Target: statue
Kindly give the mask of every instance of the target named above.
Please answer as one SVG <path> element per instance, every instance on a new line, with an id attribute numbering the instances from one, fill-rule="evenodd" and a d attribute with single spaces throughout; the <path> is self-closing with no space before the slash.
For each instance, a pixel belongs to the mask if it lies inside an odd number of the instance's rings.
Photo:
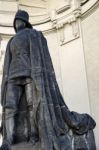
<path id="1" fill-rule="evenodd" d="M 96 150 L 95 145 L 93 133 L 93 130 L 96 124 L 92 117 L 87 114 L 79 114 L 68 109 L 60 92 L 56 79 L 55 74 L 50 55 L 48 50 L 46 38 L 43 35 L 41 31 L 36 31 L 29 22 L 29 16 L 27 12 L 22 10 L 18 10 L 15 17 L 14 22 L 14 28 L 17 34 L 9 40 L 7 47 L 5 56 L 2 82 L 1 91 L 1 103 L 3 108 L 1 132 L 3 137 L 3 142 L 0 150 L 10 150 L 13 146 L 23 142 L 30 143 L 34 147 L 39 142 L 39 149 L 42 150 L 88 150 Z"/>

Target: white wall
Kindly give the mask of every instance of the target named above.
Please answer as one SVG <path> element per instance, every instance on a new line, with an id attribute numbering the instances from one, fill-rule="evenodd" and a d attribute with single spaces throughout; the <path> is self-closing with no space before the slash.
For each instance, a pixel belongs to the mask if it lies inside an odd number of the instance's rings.
<path id="1" fill-rule="evenodd" d="M 87 73 L 88 85 L 90 100 L 90 105 L 91 113 L 93 117 L 96 121 L 95 135 L 97 147 L 97 150 L 99 149 L 99 8 L 97 8 L 96 11 L 95 11 L 82 21 L 82 22 L 83 40 L 85 56 L 86 64 Z"/>
<path id="2" fill-rule="evenodd" d="M 57 31 L 53 31 L 47 34 L 46 36 L 48 43 L 49 49 L 53 62 L 55 70 L 58 83 L 59 83 L 60 89 L 64 97 L 64 99 L 66 103 L 70 109 L 76 111 L 80 113 L 84 113 L 85 112 L 90 114 L 90 108 L 89 101 L 87 84 L 86 75 L 85 65 L 84 58 L 83 48 L 82 41 L 82 36 L 80 32 L 80 37 L 74 40 L 69 41 L 67 44 L 60 45 L 59 36 L 59 30 Z M 64 31 L 64 37 L 67 37 L 66 31 L 65 33 Z M 65 31 L 65 30 L 66 26 L 65 25 L 64 30 Z M 79 30 L 80 28 L 80 23 L 79 25 Z M 68 36 L 71 38 L 71 37 L 69 34 Z"/>

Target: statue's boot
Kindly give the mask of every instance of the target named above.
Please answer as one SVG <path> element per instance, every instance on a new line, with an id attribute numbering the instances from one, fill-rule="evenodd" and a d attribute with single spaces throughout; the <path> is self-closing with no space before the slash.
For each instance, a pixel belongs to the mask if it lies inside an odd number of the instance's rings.
<path id="1" fill-rule="evenodd" d="M 11 146 L 13 142 L 14 126 L 14 118 L 12 117 L 5 120 L 6 133 L 7 133 L 5 138 L 0 148 L 0 150 L 11 150 Z"/>
<path id="2" fill-rule="evenodd" d="M 2 144 L 0 148 L 0 150 L 11 150 L 11 146 L 14 140 L 13 135 L 14 137 L 14 127 L 15 125 L 14 120 L 15 110 L 13 109 L 6 109 L 5 112 L 5 122 L 6 136 L 5 136 Z"/>
<path id="3" fill-rule="evenodd" d="M 33 82 L 32 84 L 33 80 L 31 83 L 31 79 L 28 79 L 26 80 L 30 82 L 26 84 L 25 89 L 26 93 L 26 97 L 29 113 L 29 119 L 28 117 L 29 121 L 28 119 L 30 126 L 29 124 L 30 129 L 29 127 L 30 134 L 29 132 L 29 138 L 30 142 L 34 145 L 39 139 L 38 132 L 35 120 L 35 116 L 36 116 L 34 112 L 36 112 L 32 110 L 36 108 L 33 108 L 33 100 L 37 98 L 35 98 L 35 92 L 34 94 L 35 91 Z"/>
<path id="4" fill-rule="evenodd" d="M 33 145 L 40 140 L 39 139 L 37 128 L 33 117 L 33 113 L 34 112 L 30 111 L 30 128 L 31 126 L 30 135 L 30 141 Z"/>
<path id="5" fill-rule="evenodd" d="M 14 140 L 14 129 L 15 125 L 14 121 L 14 117 L 8 117 L 10 118 L 6 119 L 5 124 L 6 122 L 6 127 L 7 137 L 6 138 L 10 145 L 11 144 L 12 144 Z"/>
<path id="6" fill-rule="evenodd" d="M 11 150 L 11 146 L 8 141 L 4 140 L 0 148 L 0 150 Z"/>

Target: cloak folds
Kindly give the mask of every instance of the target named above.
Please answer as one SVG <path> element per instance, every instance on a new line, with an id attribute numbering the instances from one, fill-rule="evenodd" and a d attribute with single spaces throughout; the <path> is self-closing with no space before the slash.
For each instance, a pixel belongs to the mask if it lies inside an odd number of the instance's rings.
<path id="1" fill-rule="evenodd" d="M 46 39 L 45 38 L 42 33 L 42 32 L 34 30 L 35 29 L 29 29 L 30 35 L 29 33 L 30 49 L 31 70 L 31 74 L 33 89 L 33 110 L 32 108 L 33 115 L 34 129 L 34 133 L 39 136 L 40 150 L 74 150 L 83 148 L 88 149 L 93 150 L 97 149 L 95 147 L 93 132 L 94 131 L 92 131 L 96 125 L 94 120 L 87 114 L 79 114 L 75 112 L 71 112 L 66 105 L 62 96 L 59 89 L 56 79 L 54 70 L 49 52 Z M 1 95 L 2 105 L 3 107 L 5 102 L 6 88 L 8 75 L 10 60 L 11 58 L 9 50 L 10 48 L 10 41 L 9 43 L 6 52 L 5 58 L 4 69 L 2 84 L 2 91 Z M 20 136 L 20 131 L 24 132 L 21 134 L 27 137 L 29 132 L 28 131 L 29 126 L 24 122 L 21 121 L 22 115 L 24 116 L 24 120 L 28 120 L 27 113 L 23 115 L 22 110 L 23 112 L 23 108 L 26 110 L 26 107 L 22 107 L 22 103 L 21 102 L 19 108 L 20 110 L 16 116 L 16 120 L 19 122 L 19 126 L 17 122 L 16 136 Z M 3 128 L 4 126 L 5 118 L 3 113 Z M 22 99 L 25 99 L 24 95 L 23 95 Z M 26 131 L 25 129 L 27 129 L 27 133 Z M 23 105 L 26 106 L 25 104 Z"/>

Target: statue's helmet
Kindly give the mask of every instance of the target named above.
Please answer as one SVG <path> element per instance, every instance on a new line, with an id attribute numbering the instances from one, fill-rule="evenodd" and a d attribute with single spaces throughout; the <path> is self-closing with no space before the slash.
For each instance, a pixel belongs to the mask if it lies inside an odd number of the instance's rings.
<path id="1" fill-rule="evenodd" d="M 15 31 L 16 31 L 15 23 L 16 19 L 18 19 L 22 20 L 26 23 L 26 27 L 31 28 L 32 30 L 32 26 L 29 21 L 29 15 L 26 11 L 22 10 L 18 10 L 16 13 L 13 24 Z"/>

